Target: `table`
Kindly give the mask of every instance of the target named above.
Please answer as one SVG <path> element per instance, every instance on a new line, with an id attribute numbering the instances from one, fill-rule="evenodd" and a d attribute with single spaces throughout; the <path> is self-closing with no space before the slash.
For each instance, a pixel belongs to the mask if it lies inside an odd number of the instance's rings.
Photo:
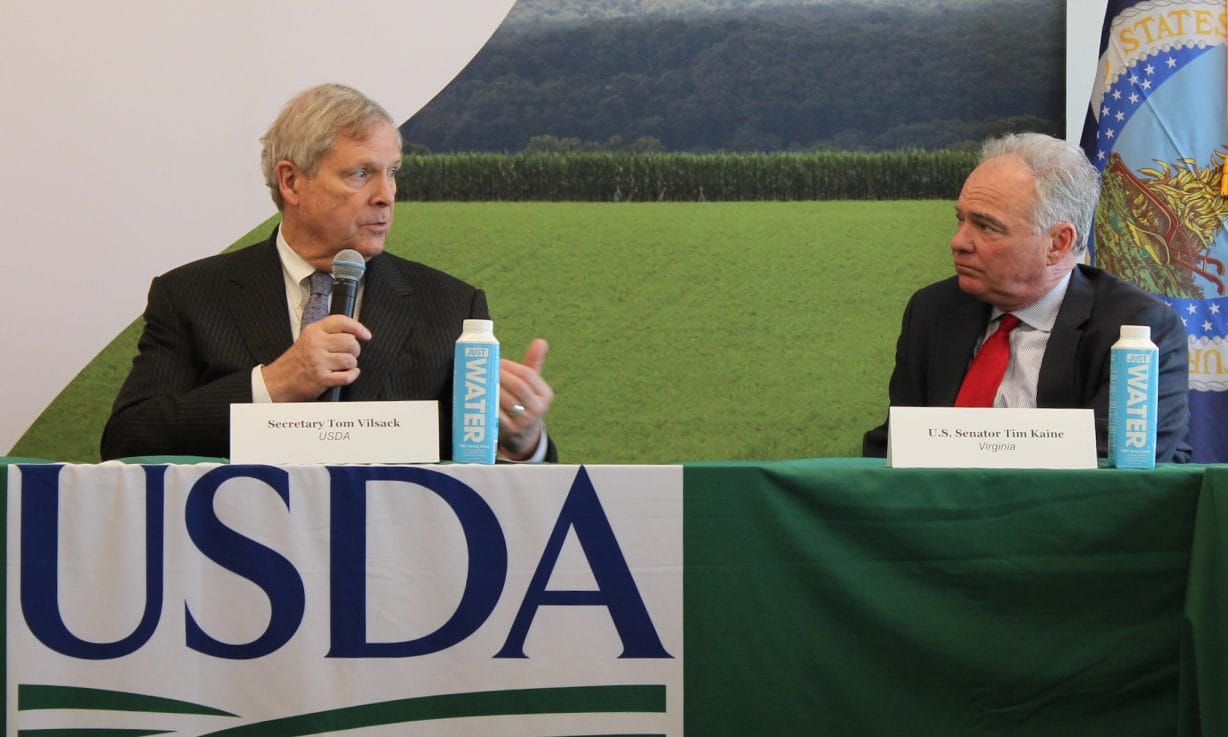
<path id="1" fill-rule="evenodd" d="M 554 612 L 576 605 L 586 612 L 580 637 L 610 637 L 609 619 L 654 625 L 668 658 L 650 656 L 651 642 L 623 631 L 612 640 L 638 643 L 641 657 L 592 658 L 593 676 L 576 670 L 572 722 L 546 722 L 540 733 L 592 734 L 594 712 L 609 714 L 616 733 L 695 735 L 1228 735 L 1227 584 L 1228 466 L 1164 465 L 1151 472 L 1102 469 L 1075 471 L 889 469 L 875 459 L 820 459 L 793 461 L 688 463 L 678 467 L 429 467 L 430 473 L 455 474 L 487 500 L 506 531 L 512 518 L 543 516 L 537 540 L 553 527 L 561 552 L 566 534 L 600 542 L 602 535 L 572 503 L 588 476 L 599 500 L 646 605 L 647 619 L 608 603 L 552 601 L 550 591 L 592 589 L 592 583 L 536 585 L 514 574 L 517 545 L 509 531 L 509 623 L 524 589 L 541 593 L 532 634 L 557 625 Z M 289 469 L 295 505 L 316 494 L 308 483 L 325 469 Z M 665 489 L 680 472 L 680 503 L 660 502 L 673 491 L 648 491 L 664 475 Z M 280 734 L 319 734 L 325 721 L 295 727 L 283 719 Z M 544 511 L 520 504 L 553 484 L 541 494 L 556 501 Z M 680 590 L 677 634 L 666 601 L 676 584 Z M 532 711 L 528 690 L 503 714 Z M 104 466 L 73 468 L 84 479 L 107 473 Z M 599 574 L 596 588 L 610 595 L 618 583 Z M 512 665 L 485 653 L 483 671 Z M 633 501 L 649 511 L 624 516 L 621 505 Z M 491 652 L 508 639 L 506 622 L 492 641 Z M 15 689 L 8 674 L 10 731 Z M 13 585 L 9 585 L 8 620 L 14 617 Z M 339 474 L 330 468 L 335 507 Z M 9 547 L 15 532 L 10 497 Z M 627 666 L 649 666 L 636 676 Z"/>

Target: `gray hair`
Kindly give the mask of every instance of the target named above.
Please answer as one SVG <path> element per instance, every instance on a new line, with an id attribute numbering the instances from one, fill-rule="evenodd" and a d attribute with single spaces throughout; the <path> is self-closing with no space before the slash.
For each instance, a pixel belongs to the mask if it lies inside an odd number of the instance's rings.
<path id="1" fill-rule="evenodd" d="M 1017 133 L 985 141 L 981 150 L 981 162 L 1000 156 L 1011 156 L 1021 161 L 1033 175 L 1035 192 L 1031 210 L 1033 224 L 1039 232 L 1044 232 L 1063 222 L 1068 222 L 1075 226 L 1077 238 L 1072 250 L 1073 255 L 1080 257 L 1086 252 L 1088 239 L 1099 198 L 1100 180 L 1098 172 L 1078 146 L 1064 140 L 1037 133 Z"/>
<path id="2" fill-rule="evenodd" d="M 279 211 L 284 207 L 276 171 L 277 164 L 283 160 L 293 162 L 308 176 L 314 175 L 319 162 L 327 153 L 339 134 L 360 138 L 377 123 L 383 120 L 393 126 L 399 146 L 402 139 L 392 118 L 384 108 L 353 88 L 338 84 L 322 84 L 303 91 L 288 101 L 261 140 L 262 146 L 261 165 L 267 186 Z"/>

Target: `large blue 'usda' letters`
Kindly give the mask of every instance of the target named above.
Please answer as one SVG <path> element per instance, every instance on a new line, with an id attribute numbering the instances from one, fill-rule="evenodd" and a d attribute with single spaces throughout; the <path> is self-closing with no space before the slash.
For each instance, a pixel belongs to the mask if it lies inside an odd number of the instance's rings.
<path id="1" fill-rule="evenodd" d="M 668 658 L 636 586 L 629 567 L 585 469 L 581 468 L 570 490 L 511 629 L 507 641 L 495 657 L 525 657 L 523 649 L 528 630 L 537 609 L 544 605 L 583 606 L 606 606 L 622 641 L 624 658 Z M 573 529 L 589 563 L 598 590 L 590 591 L 546 590 L 569 530 Z"/>
<path id="2" fill-rule="evenodd" d="M 476 491 L 453 477 L 430 469 L 411 467 L 357 466 L 330 468 L 330 645 L 328 658 L 411 657 L 445 650 L 470 636 L 488 620 L 504 590 L 508 567 L 507 542 L 495 513 Z M 395 481 L 428 489 L 447 503 L 462 527 L 468 554 L 465 587 L 455 611 L 435 632 L 398 642 L 370 642 L 367 635 L 366 546 L 367 484 L 377 481 Z M 623 643 L 623 658 L 668 658 L 586 470 L 581 468 L 572 484 L 504 644 L 495 658 L 524 658 L 524 643 L 537 610 L 543 606 L 605 606 Z M 21 605 L 29 631 L 45 646 L 67 656 L 85 659 L 116 659 L 137 651 L 154 635 L 163 610 L 165 466 L 145 466 L 145 599 L 142 617 L 130 634 L 114 642 L 92 642 L 74 635 L 65 624 L 59 604 L 59 465 L 23 465 L 21 503 Z M 247 643 L 226 643 L 205 632 L 185 602 L 185 646 L 217 658 L 250 659 L 270 654 L 289 642 L 301 625 L 307 605 L 303 581 L 293 563 L 274 550 L 224 525 L 213 508 L 220 485 L 237 477 L 258 481 L 274 491 L 289 510 L 291 502 L 289 475 L 277 467 L 236 465 L 213 468 L 200 477 L 187 492 L 184 526 L 195 547 L 215 563 L 260 587 L 271 605 L 268 625 L 260 636 Z M 546 590 L 569 531 L 573 531 L 588 561 L 597 589 L 589 591 Z"/>
<path id="3" fill-rule="evenodd" d="M 260 587 L 269 599 L 271 613 L 264 633 L 249 643 L 233 644 L 219 641 L 200 628 L 189 607 L 185 604 L 186 645 L 191 649 L 220 658 L 249 659 L 261 657 L 277 650 L 295 634 L 302 620 L 305 609 L 305 592 L 303 583 L 293 564 L 277 552 L 226 527 L 218 518 L 214 509 L 214 499 L 221 484 L 230 479 L 240 477 L 262 481 L 276 492 L 289 510 L 290 504 L 289 476 L 284 470 L 269 466 L 222 466 L 208 472 L 193 485 L 186 503 L 185 522 L 190 538 L 199 550 L 220 566 L 245 578 Z"/>
<path id="4" fill-rule="evenodd" d="M 330 467 L 331 487 L 331 562 L 331 639 L 330 657 L 400 657 L 420 655 L 446 649 L 467 637 L 483 624 L 493 610 L 503 590 L 508 561 L 505 538 L 492 510 L 473 489 L 451 477 L 436 471 L 410 467 L 372 467 Z M 366 637 L 366 482 L 390 480 L 420 485 L 436 493 L 451 507 L 462 527 L 468 551 L 468 567 L 466 585 L 457 609 L 446 623 L 433 633 L 416 639 L 391 643 L 370 643 Z"/>
<path id="5" fill-rule="evenodd" d="M 136 628 L 127 636 L 117 641 L 100 643 L 87 641 L 77 637 L 64 624 L 58 601 L 59 483 L 60 465 L 22 465 L 21 523 L 21 600 L 24 617 L 32 633 L 50 649 L 80 659 L 108 659 L 126 656 L 143 646 L 155 631 L 160 618 L 163 595 L 163 552 L 164 466 L 145 466 L 146 495 L 146 591 L 144 612 Z"/>

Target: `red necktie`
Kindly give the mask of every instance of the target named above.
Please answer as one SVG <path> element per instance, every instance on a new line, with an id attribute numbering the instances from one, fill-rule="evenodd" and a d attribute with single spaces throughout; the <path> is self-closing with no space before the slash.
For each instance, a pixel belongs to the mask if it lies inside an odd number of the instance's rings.
<path id="1" fill-rule="evenodd" d="M 985 341 L 969 367 L 956 399 L 955 407 L 992 407 L 999 386 L 1009 361 L 1010 353 L 1009 334 L 1020 323 L 1020 319 L 1008 313 L 1002 316 L 997 330 Z"/>

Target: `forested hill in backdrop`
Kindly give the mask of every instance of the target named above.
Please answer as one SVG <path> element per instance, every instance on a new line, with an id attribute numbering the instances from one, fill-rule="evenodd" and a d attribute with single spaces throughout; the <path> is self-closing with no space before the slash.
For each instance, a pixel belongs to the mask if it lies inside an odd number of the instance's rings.
<path id="1" fill-rule="evenodd" d="M 1012 130 L 1037 130 L 1061 136 L 1064 129 L 1065 9 L 1064 0 L 795 0 L 519 0 L 494 36 L 459 76 L 402 128 L 408 150 L 429 152 L 553 150 L 780 151 L 968 148 L 983 137 Z"/>

